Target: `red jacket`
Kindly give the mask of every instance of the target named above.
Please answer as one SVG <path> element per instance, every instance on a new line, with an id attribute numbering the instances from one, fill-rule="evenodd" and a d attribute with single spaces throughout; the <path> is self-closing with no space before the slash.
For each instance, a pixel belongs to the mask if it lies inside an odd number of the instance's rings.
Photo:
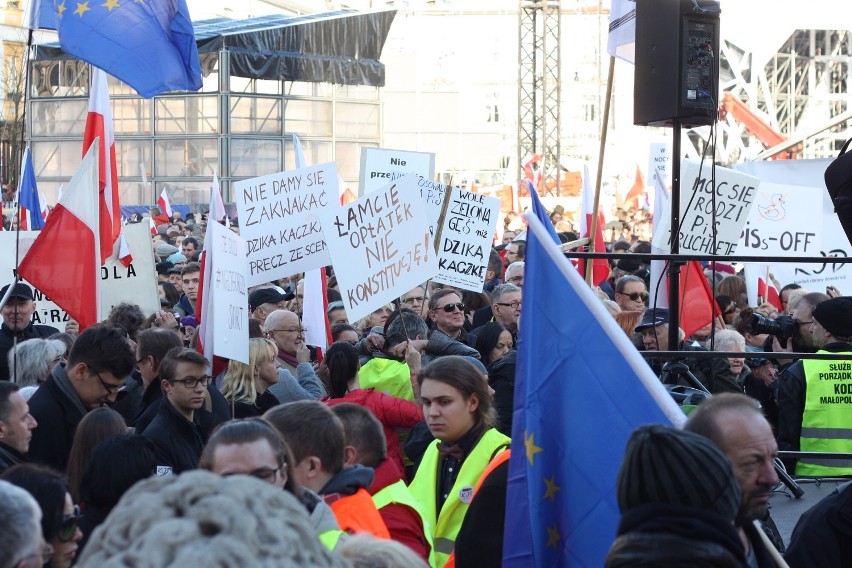
<path id="1" fill-rule="evenodd" d="M 371 411 L 382 424 L 387 443 L 387 455 L 398 467 L 400 476 L 405 472 L 402 453 L 396 430 L 398 428 L 411 428 L 423 419 L 422 408 L 413 402 L 393 397 L 371 389 L 358 389 L 348 392 L 344 397 L 335 399 L 324 399 L 324 402 L 330 406 L 344 402 L 351 402 L 364 407 Z"/>
<path id="2" fill-rule="evenodd" d="M 408 547 L 429 563 L 430 547 L 424 535 L 424 529 L 419 515 L 412 509 L 406 505 L 391 503 L 380 509 L 379 513 L 385 524 L 392 540 L 399 542 Z M 401 476 L 388 456 L 375 469 L 375 476 L 373 484 L 369 487 L 368 492 L 373 495 L 388 486 L 400 480 Z"/>

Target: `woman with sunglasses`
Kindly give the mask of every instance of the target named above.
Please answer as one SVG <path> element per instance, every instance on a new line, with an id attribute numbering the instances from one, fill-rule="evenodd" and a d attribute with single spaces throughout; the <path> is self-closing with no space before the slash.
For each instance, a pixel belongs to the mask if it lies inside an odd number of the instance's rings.
<path id="1" fill-rule="evenodd" d="M 44 565 L 53 568 L 70 568 L 77 554 L 78 542 L 84 537 L 79 528 L 79 510 L 74 504 L 63 477 L 60 473 L 46 467 L 32 464 L 19 464 L 5 471 L 1 478 L 28 491 L 38 502 L 42 512 L 41 525 L 44 539 L 54 550 L 49 562 Z"/>

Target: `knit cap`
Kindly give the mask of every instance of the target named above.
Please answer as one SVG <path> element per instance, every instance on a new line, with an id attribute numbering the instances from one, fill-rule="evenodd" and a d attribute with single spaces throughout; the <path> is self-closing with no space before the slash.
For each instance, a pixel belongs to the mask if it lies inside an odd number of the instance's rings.
<path id="1" fill-rule="evenodd" d="M 817 320 L 821 326 L 833 336 L 845 338 L 852 336 L 852 297 L 846 296 L 841 296 L 820 302 L 814 308 L 812 313 L 813 319 Z"/>
<path id="2" fill-rule="evenodd" d="M 645 425 L 634 430 L 628 442 L 618 477 L 617 496 L 620 509 L 623 513 L 637 506 L 652 503 L 671 503 L 713 511 L 726 520 L 733 520 L 740 506 L 741 496 L 730 462 L 714 444 L 700 435 L 660 425 Z"/>

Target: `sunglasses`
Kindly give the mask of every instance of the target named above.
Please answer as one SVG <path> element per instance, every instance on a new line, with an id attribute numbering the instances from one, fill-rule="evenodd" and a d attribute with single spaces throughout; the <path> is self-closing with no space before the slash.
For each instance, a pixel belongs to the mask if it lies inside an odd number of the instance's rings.
<path id="1" fill-rule="evenodd" d="M 465 308 L 465 304 L 460 302 L 458 303 L 453 303 L 445 305 L 437 309 L 440 309 L 447 313 L 451 313 L 458 309 L 458 311 L 464 312 Z"/>
<path id="2" fill-rule="evenodd" d="M 636 301 L 640 300 L 644 301 L 648 300 L 649 296 L 648 292 L 635 292 L 630 294 L 622 293 L 621 294 L 626 296 L 632 301 Z"/>
<path id="3" fill-rule="evenodd" d="M 78 529 L 81 516 L 79 506 L 75 506 L 72 514 L 70 515 L 64 516 L 57 530 L 56 537 L 63 542 L 70 542 L 74 537 Z"/>

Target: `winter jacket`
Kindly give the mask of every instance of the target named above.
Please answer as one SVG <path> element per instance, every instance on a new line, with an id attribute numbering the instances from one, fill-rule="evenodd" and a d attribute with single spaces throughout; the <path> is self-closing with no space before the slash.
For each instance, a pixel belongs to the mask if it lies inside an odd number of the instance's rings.
<path id="1" fill-rule="evenodd" d="M 39 425 L 33 430 L 28 455 L 30 461 L 47 465 L 61 472 L 66 470 L 76 428 L 87 412 L 81 409 L 82 403 L 78 400 L 73 402 L 66 393 L 62 391 L 56 381 L 56 376 L 62 374 L 67 378 L 64 364 L 59 364 L 54 367 L 51 375 L 45 383 L 38 388 L 28 402 L 30 413 Z"/>
<path id="2" fill-rule="evenodd" d="M 212 414 L 203 409 L 195 410 L 192 422 L 188 421 L 167 399 L 163 398 L 156 416 L 146 429 L 143 435 L 155 444 L 158 458 L 157 469 L 158 475 L 171 473 L 175 475 L 188 470 L 196 469 L 204 446 L 215 424 L 215 420 Z"/>
<path id="3" fill-rule="evenodd" d="M 802 515 L 793 532 L 789 546 L 784 557 L 791 568 L 807 568 L 811 567 L 830 568 L 838 568 L 849 566 L 852 561 L 852 483 L 845 483 Z"/>
<path id="4" fill-rule="evenodd" d="M 406 505 L 398 503 L 390 503 L 378 509 L 392 539 L 403 544 L 419 555 L 424 561 L 429 562 L 431 548 L 424 534 L 423 520 L 418 512 Z M 402 480 L 402 478 L 397 470 L 395 465 L 389 458 L 385 458 L 375 469 L 375 479 L 367 491 L 373 496 L 387 487 Z"/>

